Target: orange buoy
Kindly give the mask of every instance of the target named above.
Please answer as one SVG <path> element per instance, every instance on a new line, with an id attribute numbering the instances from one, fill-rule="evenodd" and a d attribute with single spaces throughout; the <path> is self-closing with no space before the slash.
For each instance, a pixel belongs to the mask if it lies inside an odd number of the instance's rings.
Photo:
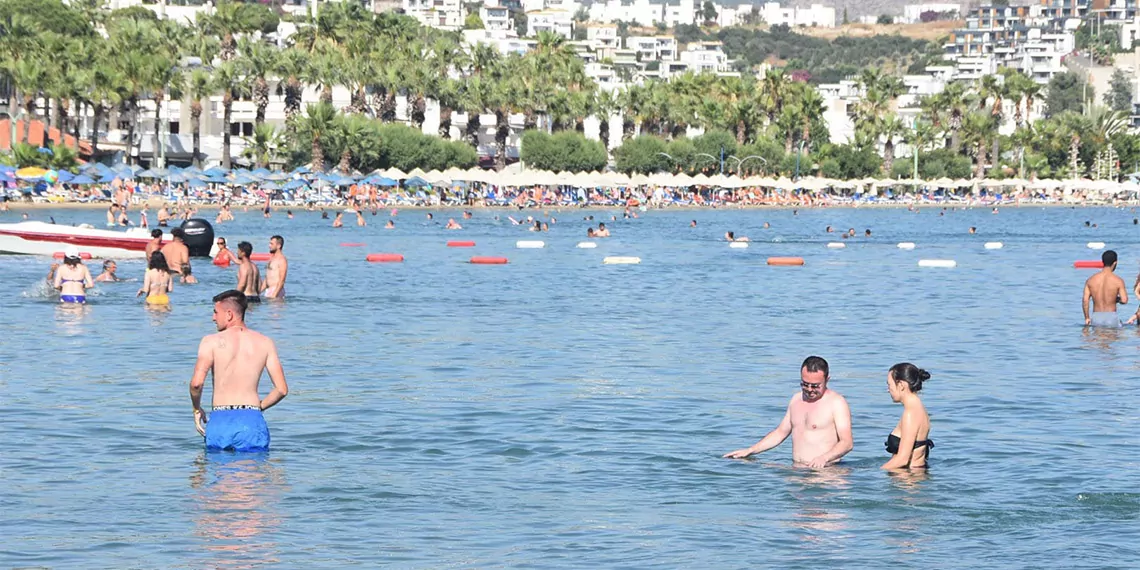
<path id="1" fill-rule="evenodd" d="M 371 262 L 378 262 L 382 263 L 387 262 L 404 262 L 404 256 L 399 254 L 383 253 L 374 253 L 366 255 L 366 261 Z"/>
<path id="2" fill-rule="evenodd" d="M 272 258 L 270 253 L 253 253 L 249 256 L 251 261 L 268 261 Z"/>
<path id="3" fill-rule="evenodd" d="M 504 257 L 475 256 L 470 259 L 470 263 L 475 264 L 508 264 L 508 259 Z"/>
<path id="4" fill-rule="evenodd" d="M 86 252 L 80 252 L 79 255 L 80 259 L 89 260 L 92 258 L 91 254 Z M 56 252 L 53 254 L 53 258 L 58 259 L 63 259 L 65 256 L 64 252 Z"/>
<path id="5" fill-rule="evenodd" d="M 1099 269 L 1103 268 L 1103 262 L 1100 260 L 1079 260 L 1073 263 L 1074 268 L 1083 269 Z"/>
<path id="6" fill-rule="evenodd" d="M 365 243 L 357 242 L 345 242 L 340 244 L 341 247 L 362 247 L 366 245 Z"/>
<path id="7" fill-rule="evenodd" d="M 473 247 L 476 245 L 474 241 L 447 241 L 447 247 Z"/>
<path id="8" fill-rule="evenodd" d="M 800 266 L 804 265 L 804 260 L 800 257 L 770 257 L 766 260 L 768 265 L 781 266 Z"/>

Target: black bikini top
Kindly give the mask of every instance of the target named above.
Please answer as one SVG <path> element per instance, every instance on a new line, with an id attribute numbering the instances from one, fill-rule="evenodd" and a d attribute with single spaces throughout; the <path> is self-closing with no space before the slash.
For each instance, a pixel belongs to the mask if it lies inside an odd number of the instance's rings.
<path id="1" fill-rule="evenodd" d="M 885 442 L 886 452 L 893 454 L 897 454 L 901 443 L 900 437 L 893 434 L 890 434 Z M 929 450 L 933 448 L 934 444 L 933 440 L 928 439 L 915 441 L 914 448 L 927 447 L 927 454 L 929 454 Z"/>

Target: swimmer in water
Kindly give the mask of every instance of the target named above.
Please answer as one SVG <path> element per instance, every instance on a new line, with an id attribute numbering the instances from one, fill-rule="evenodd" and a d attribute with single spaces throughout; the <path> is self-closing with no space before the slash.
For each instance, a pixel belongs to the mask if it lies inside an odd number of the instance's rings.
<path id="1" fill-rule="evenodd" d="M 67 304 L 86 304 L 86 289 L 93 287 L 94 282 L 87 267 L 82 263 L 80 254 L 76 246 L 69 246 L 65 249 L 64 258 L 64 263 L 55 271 L 53 287 L 60 291 L 60 302 Z"/>
<path id="2" fill-rule="evenodd" d="M 165 204 L 158 210 L 157 214 L 158 225 L 162 227 L 168 226 L 168 223 L 171 218 L 168 208 Z"/>
<path id="3" fill-rule="evenodd" d="M 287 210 L 287 219 L 293 219 L 293 213 L 290 211 L 292 210 Z"/>
<path id="4" fill-rule="evenodd" d="M 271 198 L 267 195 L 265 204 L 263 210 L 263 217 L 267 219 L 271 217 Z"/>
<path id="5" fill-rule="evenodd" d="M 472 213 L 469 211 L 464 211 L 463 215 L 463 219 L 471 219 L 472 217 Z"/>
<path id="6" fill-rule="evenodd" d="M 771 227 L 769 223 L 767 222 L 766 221 L 763 225 L 764 230 L 765 229 L 769 229 Z"/>
<path id="7" fill-rule="evenodd" d="M 850 411 L 846 400 L 838 393 L 828 389 L 829 367 L 825 359 L 811 355 L 801 365 L 801 392 L 791 398 L 785 415 L 779 425 L 753 446 L 725 454 L 724 458 L 745 458 L 771 449 L 779 445 L 791 434 L 792 438 L 793 464 L 797 466 L 820 468 L 833 464 L 850 452 L 853 446 Z"/>
<path id="8" fill-rule="evenodd" d="M 182 273 L 182 267 L 189 264 L 189 252 L 188 248 L 185 244 L 185 231 L 181 228 L 175 228 L 171 230 L 172 241 L 162 246 L 161 251 L 165 257 L 171 273 L 178 274 Z"/>
<path id="9" fill-rule="evenodd" d="M 284 372 L 274 342 L 269 338 L 248 328 L 243 320 L 249 303 L 240 291 L 228 290 L 214 297 L 213 319 L 219 332 L 203 338 L 198 349 L 198 355 L 189 387 L 196 431 L 205 438 L 206 450 L 266 451 L 270 444 L 270 434 L 262 413 L 286 397 L 288 389 Z M 208 416 L 200 405 L 207 377 L 213 375 L 212 413 Z M 273 388 L 263 400 L 258 396 L 258 384 L 263 371 L 268 372 Z"/>
<path id="10" fill-rule="evenodd" d="M 973 227 L 973 226 L 969 228 L 968 233 L 971 234 L 976 234 L 976 227 Z"/>
<path id="11" fill-rule="evenodd" d="M 365 218 L 360 210 L 356 210 L 357 222 L 358 227 L 366 227 L 367 223 Z"/>
<path id="12" fill-rule="evenodd" d="M 227 267 L 232 263 L 236 263 L 238 259 L 231 250 L 228 250 L 225 238 L 220 237 L 216 240 L 217 252 L 213 260 L 214 265 L 222 267 Z"/>
<path id="13" fill-rule="evenodd" d="M 1117 316 L 1117 304 L 1128 304 L 1128 299 L 1126 287 L 1122 279 L 1114 273 L 1117 265 L 1117 253 L 1112 250 L 1107 250 L 1102 255 L 1103 269 L 1087 280 L 1084 288 L 1082 306 L 1086 326 L 1115 328 L 1122 325 Z M 1089 314 L 1089 302 L 1091 298 L 1093 305 L 1093 313 Z"/>
<path id="14" fill-rule="evenodd" d="M 832 226 L 828 225 L 827 227 L 826 225 L 825 232 L 828 233 L 832 233 L 833 231 Z"/>
<path id="15" fill-rule="evenodd" d="M 169 305 L 170 301 L 168 294 L 173 290 L 173 281 L 170 274 L 170 269 L 162 252 L 155 252 L 150 258 L 141 288 L 137 292 L 136 297 L 146 294 L 146 304 L 151 305 Z"/>
<path id="16" fill-rule="evenodd" d="M 590 238 L 597 237 L 596 233 L 593 227 L 589 227 L 587 230 L 587 237 L 592 237 Z"/>
<path id="17" fill-rule="evenodd" d="M 856 230 L 853 228 L 849 228 L 849 229 L 846 235 L 849 237 L 855 237 L 856 235 Z"/>
<path id="18" fill-rule="evenodd" d="M 867 237 L 871 237 L 872 233 L 870 229 L 869 228 L 865 230 L 864 236 Z"/>
<path id="19" fill-rule="evenodd" d="M 689 227 L 697 227 L 697 223 L 696 220 L 691 220 Z"/>
<path id="20" fill-rule="evenodd" d="M 95 282 L 116 282 L 121 281 L 115 274 L 117 269 L 117 265 L 115 261 L 111 260 L 105 260 L 103 263 L 103 272 L 95 278 Z"/>
<path id="21" fill-rule="evenodd" d="M 528 231 L 535 232 L 540 232 L 542 231 L 541 224 L 538 220 L 534 221 L 532 226 L 528 229 Z"/>
<path id="22" fill-rule="evenodd" d="M 386 229 L 394 229 L 395 225 L 393 220 L 389 219 L 386 223 L 384 227 Z"/>
<path id="23" fill-rule="evenodd" d="M 163 231 L 159 229 L 155 229 L 150 231 L 151 238 L 146 247 L 145 253 L 148 260 L 154 252 L 160 250 L 162 246 Z"/>
<path id="24" fill-rule="evenodd" d="M 180 284 L 197 284 L 198 280 L 192 275 L 191 266 L 188 264 L 183 266 L 182 271 L 180 277 Z"/>
<path id="25" fill-rule="evenodd" d="M 260 273 L 258 267 L 250 259 L 252 252 L 252 244 L 248 242 L 244 241 L 238 244 L 238 266 L 237 285 L 236 290 L 243 292 L 246 296 L 248 303 L 252 304 L 262 302 L 259 293 Z"/>
<path id="26" fill-rule="evenodd" d="M 288 262 L 283 253 L 284 238 L 279 235 L 275 235 L 270 238 L 269 245 L 270 259 L 267 265 L 266 277 L 261 289 L 267 298 L 283 298 L 285 294 L 285 284 L 288 268 Z"/>
<path id="27" fill-rule="evenodd" d="M 433 216 L 430 212 L 426 214 L 426 219 L 430 221 L 433 220 Z"/>
<path id="28" fill-rule="evenodd" d="M 744 236 L 738 237 L 735 236 L 734 232 L 728 231 L 725 235 L 725 239 L 730 242 L 750 242 L 749 238 Z"/>
<path id="29" fill-rule="evenodd" d="M 118 216 L 118 209 L 119 209 L 117 204 L 111 204 L 108 209 L 106 215 L 106 224 L 109 228 L 115 226 Z"/>
<path id="30" fill-rule="evenodd" d="M 541 224 L 541 231 L 545 232 L 549 231 L 549 225 L 545 222 Z"/>
<path id="31" fill-rule="evenodd" d="M 595 233 L 595 237 L 610 237 L 610 233 L 608 229 L 605 225 L 604 222 L 600 222 L 598 228 Z"/>
<path id="32" fill-rule="evenodd" d="M 335 228 L 343 228 L 343 212 L 338 212 L 335 217 L 331 227 Z"/>
<path id="33" fill-rule="evenodd" d="M 449 219 L 444 229 L 451 230 L 459 230 L 463 229 L 461 225 L 457 223 L 454 219 Z"/>
<path id="34" fill-rule="evenodd" d="M 322 209 L 321 212 L 321 219 L 328 219 L 328 212 Z"/>
<path id="35" fill-rule="evenodd" d="M 892 458 L 880 467 L 885 470 L 904 469 L 924 469 L 934 443 L 929 437 L 931 425 L 929 416 L 918 394 L 921 390 L 924 382 L 930 379 L 930 374 L 910 363 L 900 363 L 891 367 L 887 376 L 887 385 L 892 401 L 903 404 L 904 408 L 901 418 L 886 440 L 886 451 L 892 454 Z"/>

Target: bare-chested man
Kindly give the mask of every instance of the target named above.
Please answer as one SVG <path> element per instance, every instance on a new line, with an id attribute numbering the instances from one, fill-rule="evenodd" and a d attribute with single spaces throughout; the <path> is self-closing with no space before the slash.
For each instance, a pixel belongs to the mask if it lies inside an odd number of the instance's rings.
<path id="1" fill-rule="evenodd" d="M 1126 285 L 1122 279 L 1114 273 L 1117 265 L 1117 253 L 1112 250 L 1107 250 L 1102 255 L 1103 269 L 1088 279 L 1084 287 L 1082 307 L 1085 319 L 1085 324 L 1098 327 L 1120 327 L 1121 323 L 1116 312 L 1118 304 L 1128 304 L 1128 299 Z M 1090 298 L 1093 304 L 1093 311 L 1090 316 L 1089 307 Z"/>
<path id="2" fill-rule="evenodd" d="M 753 446 L 728 453 L 725 458 L 742 458 L 774 448 L 780 444 L 791 434 L 793 442 L 793 465 L 815 468 L 821 468 L 834 463 L 851 451 L 853 445 L 850 410 L 845 399 L 839 393 L 826 389 L 829 378 L 829 365 L 822 357 L 810 356 L 803 363 L 801 369 L 801 392 L 792 397 L 783 420 L 777 427 Z"/>
<path id="3" fill-rule="evenodd" d="M 175 228 L 171 231 L 172 241 L 162 246 L 161 251 L 166 259 L 170 273 L 177 275 L 181 275 L 183 266 L 189 264 L 189 260 L 188 247 L 184 244 L 185 236 L 185 232 L 180 228 Z"/>
<path id="4" fill-rule="evenodd" d="M 205 436 L 206 450 L 263 451 L 269 448 L 270 435 L 262 413 L 286 397 L 288 389 L 283 369 L 274 342 L 269 338 L 246 327 L 244 317 L 247 306 L 245 295 L 235 290 L 228 290 L 214 297 L 213 319 L 219 332 L 202 338 L 190 388 L 196 430 Z M 207 375 L 213 373 L 212 413 L 208 417 L 201 407 L 201 399 Z M 259 398 L 258 385 L 263 369 L 269 374 L 273 387 L 264 399 Z"/>
<path id="5" fill-rule="evenodd" d="M 260 274 L 259 270 L 255 264 L 251 262 L 250 257 L 252 253 L 252 244 L 248 242 L 244 241 L 238 244 L 238 278 L 237 289 L 245 294 L 248 303 L 261 303 L 259 287 L 260 279 Z"/>
<path id="6" fill-rule="evenodd" d="M 146 247 L 145 254 L 148 262 L 153 252 L 158 251 L 162 248 L 163 231 L 159 229 L 155 229 L 150 232 L 151 238 Z"/>
<path id="7" fill-rule="evenodd" d="M 266 298 L 283 298 L 285 294 L 285 285 L 288 268 L 288 263 L 282 251 L 284 239 L 281 235 L 273 235 L 269 241 L 269 247 L 270 259 L 267 265 L 266 277 L 261 288 Z"/>

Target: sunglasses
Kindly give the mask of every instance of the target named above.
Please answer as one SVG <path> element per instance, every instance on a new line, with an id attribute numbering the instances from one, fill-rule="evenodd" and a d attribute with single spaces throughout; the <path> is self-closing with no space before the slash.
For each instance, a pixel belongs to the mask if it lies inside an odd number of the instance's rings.
<path id="1" fill-rule="evenodd" d="M 821 389 L 824 383 L 809 383 L 801 381 L 801 387 L 804 389 L 817 390 Z"/>

